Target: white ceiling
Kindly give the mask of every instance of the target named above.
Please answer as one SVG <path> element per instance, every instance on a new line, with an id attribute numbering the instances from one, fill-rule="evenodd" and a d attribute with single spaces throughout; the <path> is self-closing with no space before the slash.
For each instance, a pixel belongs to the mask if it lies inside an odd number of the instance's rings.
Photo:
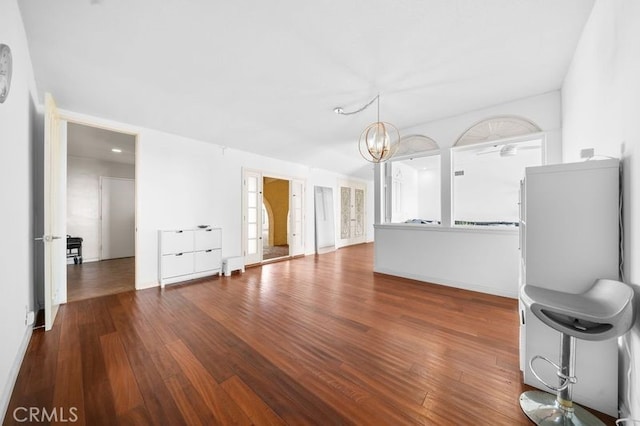
<path id="1" fill-rule="evenodd" d="M 68 123 L 67 128 L 67 153 L 71 156 L 100 159 L 99 160 L 135 165 L 135 136 L 111 131 L 94 127 L 90 127 L 75 123 Z M 121 152 L 114 152 L 113 149 L 117 149 Z"/>
<path id="2" fill-rule="evenodd" d="M 226 2 L 205 0 L 32 0 L 19 2 L 30 48 L 40 100 L 46 90 L 53 93 L 60 108 L 139 126 L 143 126 L 342 173 L 369 177 L 371 167 L 359 155 L 356 142 L 362 129 L 376 118 L 374 107 L 354 116 L 337 116 L 332 110 L 339 105 L 348 111 L 359 108 L 379 92 L 381 96 L 381 118 L 403 129 L 444 117 L 560 88 L 582 29 L 594 0 L 375 0 L 307 1 L 291 0 Z"/>

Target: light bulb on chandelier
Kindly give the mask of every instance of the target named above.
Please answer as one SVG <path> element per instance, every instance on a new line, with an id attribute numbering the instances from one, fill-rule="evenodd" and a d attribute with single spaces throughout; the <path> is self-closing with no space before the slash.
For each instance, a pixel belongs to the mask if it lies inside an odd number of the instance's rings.
<path id="1" fill-rule="evenodd" d="M 389 123 L 379 121 L 369 125 L 362 133 L 359 140 L 359 151 L 365 160 L 375 163 L 383 162 L 391 158 L 395 153 L 399 145 L 400 135 L 396 127 Z"/>
<path id="2" fill-rule="evenodd" d="M 390 123 L 380 121 L 379 102 L 379 94 L 367 104 L 358 110 L 351 112 L 344 112 L 343 108 L 338 107 L 333 110 L 340 115 L 350 115 L 358 113 L 370 106 L 375 101 L 377 101 L 377 121 L 366 127 L 360 136 L 358 144 L 359 151 L 362 157 L 366 160 L 373 163 L 380 163 L 389 160 L 396 152 L 399 146 L 400 140 L 400 135 L 398 129 Z"/>

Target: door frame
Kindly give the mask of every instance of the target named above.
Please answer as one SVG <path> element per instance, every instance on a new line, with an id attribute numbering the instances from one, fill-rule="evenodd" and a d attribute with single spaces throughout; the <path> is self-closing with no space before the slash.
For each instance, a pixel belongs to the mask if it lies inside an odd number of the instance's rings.
<path id="1" fill-rule="evenodd" d="M 338 192 L 337 197 L 339 201 L 339 205 L 337 209 L 339 220 L 336 227 L 336 248 L 365 243 L 367 239 L 367 185 L 365 182 L 361 182 L 354 180 L 338 180 L 337 185 Z M 355 195 L 355 189 L 364 191 L 363 222 L 363 233 L 360 237 L 341 238 L 341 221 L 342 217 L 341 188 L 343 187 L 347 187 L 351 189 L 351 198 L 354 199 Z M 355 206 L 352 206 L 351 217 L 354 221 L 353 217 Z"/>
<path id="2" fill-rule="evenodd" d="M 139 200 L 139 177 L 140 147 L 139 141 L 140 139 L 139 130 L 132 127 L 123 126 L 117 123 L 95 117 L 88 117 L 84 115 L 64 110 L 59 110 L 59 116 L 60 120 L 65 122 L 65 127 L 68 123 L 72 123 L 129 135 L 134 136 L 134 150 L 135 154 L 134 171 L 134 188 L 135 198 L 134 205 L 135 223 L 134 227 L 135 231 L 134 242 L 135 246 L 134 251 L 135 260 L 134 269 L 134 287 L 138 290 L 140 281 L 139 276 L 139 247 L 138 222 Z M 67 303 L 66 287 L 64 300 L 60 303 Z M 57 201 L 66 203 L 66 199 Z M 66 258 L 65 260 L 65 268 L 66 266 Z"/>
<path id="3" fill-rule="evenodd" d="M 66 123 L 62 120 L 54 99 L 50 93 L 45 93 L 44 127 L 43 140 L 43 200 L 43 235 L 35 240 L 42 240 L 44 247 L 42 260 L 44 304 L 44 322 L 45 332 L 53 328 L 59 305 L 66 302 L 66 198 L 66 163 L 67 159 L 66 144 Z"/>
<path id="4" fill-rule="evenodd" d="M 262 263 L 263 258 L 262 225 L 262 208 L 263 176 L 260 171 L 243 168 L 241 180 L 241 212 L 242 234 L 241 249 L 243 258 L 245 264 L 258 264 Z M 256 219 L 259 229 L 256 230 L 256 251 L 255 258 L 247 262 L 248 250 L 248 220 L 247 216 L 248 204 L 248 189 L 247 180 L 251 177 L 256 178 L 257 182 L 257 190 L 259 194 L 259 199 L 256 204 Z"/>
<path id="5" fill-rule="evenodd" d="M 302 238 L 302 253 L 292 254 L 291 247 L 288 256 L 282 259 L 286 259 L 305 254 L 306 238 L 306 179 L 274 173 L 268 171 L 242 167 L 242 174 L 241 182 L 242 190 L 242 209 L 241 213 L 242 223 L 242 241 L 241 248 L 243 256 L 246 256 L 247 250 L 248 227 L 247 218 L 247 192 L 246 177 L 249 175 L 259 175 L 260 186 L 261 200 L 262 202 L 263 190 L 262 185 L 265 177 L 285 180 L 289 182 L 289 230 L 293 229 L 291 221 L 295 219 L 291 212 L 293 206 L 292 193 L 292 186 L 296 181 L 302 185 L 302 216 L 301 220 Z M 259 257 L 260 261 L 256 263 L 249 264 L 264 264 L 262 246 L 258 248 Z M 261 235 L 262 229 L 262 222 L 259 217 L 258 223 L 260 227 L 257 234 Z M 261 215 L 262 205 L 258 206 L 259 215 Z M 291 239 L 291 234 L 287 236 Z"/>

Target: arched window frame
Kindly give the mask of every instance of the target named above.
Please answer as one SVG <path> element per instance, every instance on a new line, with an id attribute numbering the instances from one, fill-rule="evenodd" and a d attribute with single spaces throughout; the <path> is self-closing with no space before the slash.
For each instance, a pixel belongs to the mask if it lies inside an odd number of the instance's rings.
<path id="1" fill-rule="evenodd" d="M 518 146 L 527 147 L 532 147 L 532 141 L 540 140 L 540 152 L 539 163 L 530 165 L 541 165 L 546 164 L 546 134 L 532 121 L 522 117 L 509 115 L 487 118 L 476 123 L 463 132 L 451 149 L 451 162 L 452 166 L 451 177 L 452 224 L 456 226 L 483 225 L 517 225 L 517 217 L 502 221 L 498 216 L 495 220 L 463 220 L 457 211 L 456 200 L 459 195 L 456 191 L 456 179 L 460 180 L 464 173 L 456 164 L 456 156 L 469 151 L 475 151 L 479 154 L 488 153 L 496 153 L 501 157 L 514 157 L 518 150 Z M 500 123 L 507 122 L 519 124 L 509 129 L 501 128 Z M 509 184 L 515 188 L 516 194 L 519 187 L 519 179 Z M 484 138 L 480 137 L 483 131 L 488 134 Z M 512 204 L 517 205 L 519 199 L 514 199 Z M 491 130 L 493 125 L 494 134 L 485 130 Z M 474 132 L 481 134 L 473 137 Z M 496 163 L 496 167 L 500 167 L 500 163 Z M 525 168 L 521 172 L 523 177 Z M 505 162 L 510 160 L 506 158 Z M 500 133 L 501 129 L 504 133 Z"/>

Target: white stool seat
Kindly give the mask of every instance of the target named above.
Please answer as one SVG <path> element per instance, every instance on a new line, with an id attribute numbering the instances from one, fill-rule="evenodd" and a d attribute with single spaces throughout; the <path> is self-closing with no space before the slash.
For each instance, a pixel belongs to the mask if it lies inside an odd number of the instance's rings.
<path id="1" fill-rule="evenodd" d="M 605 279 L 597 279 L 593 286 L 583 293 L 573 294 L 558 291 L 529 285 L 523 286 L 521 292 L 521 299 L 541 321 L 550 327 L 565 334 L 581 339 L 595 341 L 604 340 L 625 334 L 634 323 L 634 316 L 633 301 L 634 291 L 630 286 L 617 281 Z"/>
<path id="2" fill-rule="evenodd" d="M 531 358 L 528 365 L 536 378 L 548 388 L 556 392 L 556 396 L 541 391 L 528 391 L 521 394 L 520 405 L 524 413 L 535 423 L 542 426 L 559 425 L 567 426 L 604 425 L 598 418 L 572 402 L 572 386 L 577 380 L 574 374 L 575 364 L 575 339 L 597 341 L 617 337 L 627 332 L 634 323 L 635 310 L 633 304 L 634 291 L 629 285 L 613 280 L 599 279 L 584 293 L 573 294 L 527 285 L 521 288 L 520 299 L 546 325 L 560 332 L 560 366 L 545 357 L 538 355 Z M 545 382 L 535 371 L 533 363 L 536 359 L 541 359 L 556 367 L 559 385 L 554 386 Z"/>

